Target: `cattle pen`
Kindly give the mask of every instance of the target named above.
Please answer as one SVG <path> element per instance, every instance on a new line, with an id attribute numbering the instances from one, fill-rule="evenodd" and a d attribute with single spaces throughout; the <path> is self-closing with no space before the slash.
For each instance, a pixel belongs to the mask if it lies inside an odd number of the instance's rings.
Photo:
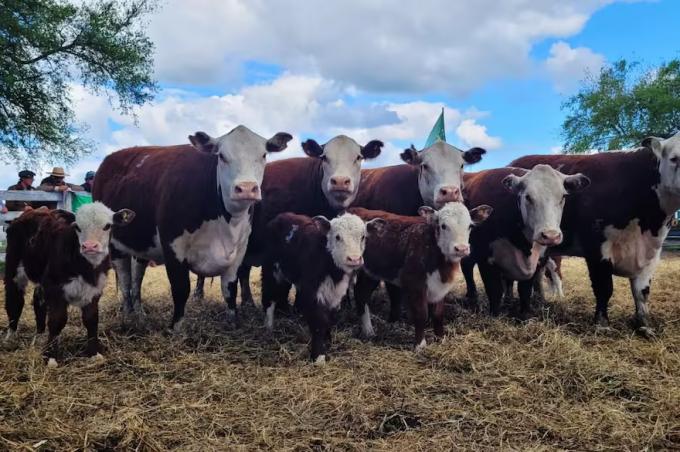
<path id="1" fill-rule="evenodd" d="M 564 260 L 565 297 L 534 306 L 536 317 L 524 323 L 512 319 L 516 303 L 503 302 L 501 319 L 489 318 L 483 296 L 481 314 L 451 297 L 446 304 L 447 338 L 416 355 L 412 350 L 412 327 L 407 323 L 388 324 L 385 293 L 375 294 L 377 338 L 364 342 L 352 308 L 344 307 L 334 335 L 334 354 L 325 367 L 314 367 L 306 361 L 308 336 L 303 322 L 293 317 L 279 318 L 271 336 L 266 333 L 260 309 L 245 305 L 239 327 L 226 317 L 218 282 L 206 281 L 206 300 L 188 304 L 184 336 L 166 334 L 172 308 L 169 287 L 163 267 L 151 268 L 144 287 L 147 321 L 142 331 L 120 327 L 116 294 L 112 277 L 101 302 L 101 335 L 106 361 L 97 364 L 79 356 L 84 346 L 79 320 L 74 311 L 62 336 L 66 362 L 56 370 L 44 366 L 40 349 L 44 338 L 35 338 L 32 312 L 24 312 L 17 346 L 2 345 L 0 356 L 0 448 L 18 450 L 173 450 L 458 450 L 541 449 L 614 450 L 671 449 L 680 447 L 680 307 L 678 302 L 680 255 L 665 253 L 652 286 L 651 311 L 659 335 L 655 341 L 636 337 L 628 325 L 632 304 L 627 280 L 616 278 L 610 313 L 611 329 L 597 331 L 592 324 L 593 299 L 582 259 Z M 253 277 L 254 296 L 259 300 L 259 277 Z M 453 293 L 464 294 L 462 280 Z M 0 324 L 6 325 L 5 312 L 1 312 Z"/>

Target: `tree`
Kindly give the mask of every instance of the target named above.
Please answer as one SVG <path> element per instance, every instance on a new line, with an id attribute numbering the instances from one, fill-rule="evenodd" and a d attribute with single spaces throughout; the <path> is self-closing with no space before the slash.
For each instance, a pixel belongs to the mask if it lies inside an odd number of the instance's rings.
<path id="1" fill-rule="evenodd" d="M 593 149 L 602 150 L 620 149 L 637 146 L 646 136 L 668 137 L 680 131 L 680 60 L 674 59 L 651 70 L 642 70 L 639 63 L 632 63 L 622 60 L 602 69 L 597 77 L 590 77 L 586 79 L 580 92 L 571 97 L 563 103 L 562 108 L 569 111 L 562 127 L 562 135 L 564 139 L 564 149 L 569 153 L 582 153 Z"/>
<path id="2" fill-rule="evenodd" d="M 53 162 L 71 163 L 91 150 L 91 144 L 84 134 L 86 126 L 76 122 L 70 95 L 70 85 L 79 83 L 95 94 L 106 94 L 113 106 L 123 114 L 129 114 L 133 108 L 151 100 L 157 88 L 153 77 L 152 42 L 145 36 L 142 19 L 155 8 L 155 0 L 98 0 L 74 3 L 63 0 L 0 0 L 0 158 L 18 163 Z"/>

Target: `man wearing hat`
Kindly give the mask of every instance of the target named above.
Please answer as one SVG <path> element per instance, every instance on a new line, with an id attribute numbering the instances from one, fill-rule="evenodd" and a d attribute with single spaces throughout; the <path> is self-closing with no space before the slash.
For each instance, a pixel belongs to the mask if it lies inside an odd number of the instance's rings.
<path id="1" fill-rule="evenodd" d="M 81 186 L 86 192 L 91 193 L 92 191 L 92 185 L 94 181 L 95 176 L 95 172 L 93 171 L 88 171 L 85 176 L 85 181 Z"/>
<path id="2" fill-rule="evenodd" d="M 29 170 L 23 170 L 18 173 L 19 181 L 14 185 L 10 186 L 7 190 L 36 190 L 32 185 L 35 177 L 35 173 Z M 6 201 L 6 211 L 19 211 L 23 210 L 27 206 L 33 206 L 31 203 L 23 201 Z"/>
<path id="3" fill-rule="evenodd" d="M 38 190 L 49 192 L 61 192 L 70 190 L 75 191 L 83 191 L 82 186 L 66 183 L 64 179 L 67 175 L 62 167 L 54 167 L 52 171 L 47 177 L 42 180 Z"/>

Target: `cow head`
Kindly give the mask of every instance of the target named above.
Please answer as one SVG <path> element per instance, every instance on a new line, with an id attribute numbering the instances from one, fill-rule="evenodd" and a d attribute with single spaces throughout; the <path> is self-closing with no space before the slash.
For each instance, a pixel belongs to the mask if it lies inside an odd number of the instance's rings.
<path id="1" fill-rule="evenodd" d="M 126 209 L 121 209 L 115 213 L 103 204 L 99 202 L 83 205 L 77 212 L 74 217 L 72 213 L 62 211 L 61 215 L 76 233 L 79 244 L 79 248 L 80 254 L 94 266 L 98 265 L 108 256 L 111 233 L 112 228 L 121 227 L 130 223 L 134 219 L 135 214 L 132 210 Z M 65 214 L 69 214 L 72 218 L 65 218 Z"/>
<path id="2" fill-rule="evenodd" d="M 310 139 L 302 143 L 303 150 L 308 156 L 321 159 L 322 163 L 322 190 L 331 207 L 338 210 L 347 208 L 355 199 L 358 189 L 361 176 L 361 164 L 363 160 L 376 158 L 380 153 L 384 143 L 377 140 L 370 141 L 366 146 L 361 146 L 352 139 L 343 134 L 332 139 L 323 145 L 319 145 L 315 140 Z"/>
<path id="3" fill-rule="evenodd" d="M 413 145 L 402 153 L 401 157 L 403 161 L 418 168 L 418 183 L 421 196 L 426 205 L 438 209 L 448 202 L 462 202 L 463 170 L 465 165 L 479 162 L 486 151 L 478 147 L 472 148 L 464 152 L 444 142 L 440 141 L 421 151 L 417 151 Z"/>
<path id="4" fill-rule="evenodd" d="M 363 264 L 363 254 L 365 249 L 366 239 L 366 235 L 384 223 L 384 220 L 378 219 L 372 220 L 365 224 L 359 217 L 353 214 L 346 213 L 329 221 L 329 220 L 322 216 L 313 217 L 313 220 L 321 230 L 326 233 L 327 243 L 327 249 L 331 255 L 334 262 L 337 267 L 348 273 L 360 268 Z"/>
<path id="5" fill-rule="evenodd" d="M 461 202 L 451 202 L 446 204 L 439 210 L 435 210 L 428 206 L 420 207 L 418 213 L 425 218 L 434 229 L 438 246 L 446 258 L 453 263 L 459 261 L 470 254 L 469 238 L 471 229 L 486 220 L 493 211 L 493 208 L 487 205 L 481 205 L 469 211 Z"/>
<path id="6" fill-rule="evenodd" d="M 662 139 L 654 137 L 649 137 L 642 141 L 642 145 L 651 149 L 659 162 L 660 188 L 676 196 L 680 196 L 680 133 L 679 133 L 667 139 Z"/>
<path id="7" fill-rule="evenodd" d="M 272 152 L 279 152 L 285 149 L 292 136 L 281 131 L 268 140 L 253 132 L 244 126 L 237 126 L 232 131 L 218 138 L 213 138 L 203 132 L 198 132 L 194 135 L 188 136 L 191 143 L 196 149 L 218 155 L 217 170 L 217 181 L 225 206 L 230 213 L 242 212 L 250 207 L 254 202 L 261 200 L 260 185 L 263 177 L 267 153 Z"/>
<path id="8" fill-rule="evenodd" d="M 502 182 L 506 188 L 517 196 L 519 207 L 524 225 L 524 234 L 529 241 L 548 246 L 559 245 L 562 241 L 562 233 L 560 227 L 561 219 L 567 195 L 587 187 L 590 183 L 590 179 L 582 174 L 566 175 L 554 169 L 548 165 L 539 164 L 521 176 L 512 174 L 505 177 Z"/>

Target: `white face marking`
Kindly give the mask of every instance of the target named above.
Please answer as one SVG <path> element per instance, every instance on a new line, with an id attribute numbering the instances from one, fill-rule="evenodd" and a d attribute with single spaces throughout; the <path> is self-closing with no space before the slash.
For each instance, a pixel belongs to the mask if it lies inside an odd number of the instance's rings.
<path id="1" fill-rule="evenodd" d="M 648 230 L 642 233 L 639 223 L 639 219 L 635 218 L 623 229 L 618 229 L 610 225 L 605 228 L 604 235 L 606 239 L 601 246 L 602 259 L 611 261 L 615 275 L 632 278 L 638 276 L 647 268 L 659 259 L 662 245 L 669 230 L 664 225 L 656 237 Z"/>
<path id="2" fill-rule="evenodd" d="M 358 190 L 361 173 L 361 165 L 363 158 L 361 151 L 361 147 L 354 139 L 341 135 L 330 140 L 323 146 L 322 163 L 323 174 L 322 181 L 322 191 L 332 207 L 338 209 L 347 208 L 353 202 Z"/>
<path id="3" fill-rule="evenodd" d="M 63 293 L 66 300 L 69 304 L 81 308 L 91 303 L 95 298 L 102 295 L 107 279 L 106 272 L 99 275 L 96 286 L 91 285 L 80 276 L 73 278 L 62 286 Z"/>
<path id="4" fill-rule="evenodd" d="M 418 183 L 421 196 L 426 205 L 439 209 L 447 202 L 462 201 L 463 175 L 463 170 L 465 163 L 462 151 L 444 142 L 438 142 L 419 152 L 419 174 Z"/>
<path id="5" fill-rule="evenodd" d="M 363 313 L 361 317 L 361 325 L 362 333 L 365 338 L 370 338 L 375 336 L 375 331 L 373 327 L 371 318 L 370 309 L 368 305 L 369 304 L 365 304 Z"/>
<path id="6" fill-rule="evenodd" d="M 84 258 L 94 266 L 99 265 L 108 256 L 112 225 L 114 212 L 100 202 L 93 202 L 95 203 L 85 205 L 78 210 L 75 216 L 75 222 L 71 225 L 75 228 L 80 246 L 80 251 Z"/>
<path id="7" fill-rule="evenodd" d="M 660 188 L 677 197 L 680 197 L 680 132 L 672 137 L 665 140 L 656 139 L 652 139 L 651 147 L 659 162 Z"/>
<path id="8" fill-rule="evenodd" d="M 327 234 L 327 248 L 331 255 L 336 266 L 346 272 L 351 272 L 359 267 L 363 264 L 363 256 L 367 231 L 364 223 L 358 216 L 351 214 L 345 214 L 330 221 L 330 229 Z"/>
<path id="9" fill-rule="evenodd" d="M 316 298 L 319 303 L 325 306 L 329 309 L 338 309 L 343 298 L 346 294 L 349 286 L 350 278 L 350 274 L 345 274 L 339 282 L 334 283 L 331 277 L 328 276 L 322 281 L 317 290 Z"/>
<path id="10" fill-rule="evenodd" d="M 233 217 L 229 223 L 222 217 L 204 222 L 198 229 L 192 232 L 184 231 L 184 233 L 173 240 L 170 245 L 177 259 L 181 262 L 187 262 L 193 272 L 203 276 L 215 276 L 222 275 L 230 269 L 236 269 L 241 263 L 245 254 L 247 243 L 251 230 L 251 225 L 248 215 L 240 217 Z"/>
<path id="11" fill-rule="evenodd" d="M 435 211 L 431 220 L 436 231 L 437 244 L 441 251 L 448 260 L 452 262 L 457 262 L 469 253 L 469 243 L 470 231 L 473 224 L 468 209 L 461 203 L 454 202 L 445 204 L 440 210 Z"/>

